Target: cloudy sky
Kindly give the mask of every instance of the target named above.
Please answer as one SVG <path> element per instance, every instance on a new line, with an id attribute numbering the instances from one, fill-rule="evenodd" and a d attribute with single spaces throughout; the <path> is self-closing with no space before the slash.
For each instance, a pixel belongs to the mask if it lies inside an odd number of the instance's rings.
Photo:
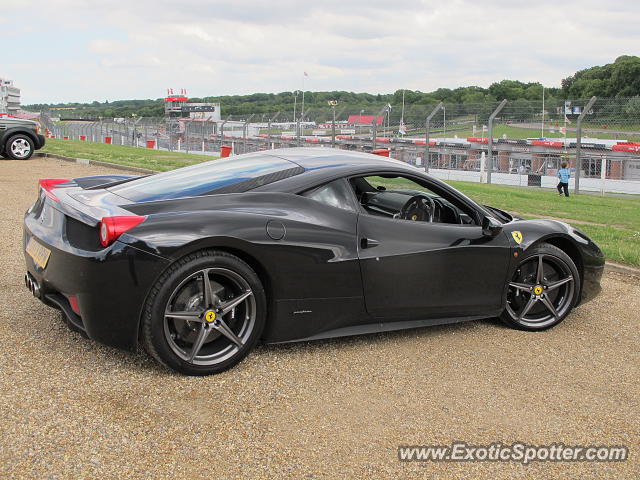
<path id="1" fill-rule="evenodd" d="M 548 86 L 559 86 L 561 79 L 581 68 L 612 62 L 620 54 L 640 54 L 640 12 L 636 0 L 473 0 L 367 0 L 277 1 L 151 0 L 107 1 L 85 0 L 3 0 L 0 11 L 0 76 L 12 78 L 23 91 L 23 103 L 87 101 L 162 97 L 168 88 L 187 88 L 190 96 L 289 91 L 302 88 L 304 71 L 310 75 L 304 79 L 306 89 L 385 93 L 404 88 L 425 91 L 471 85 L 485 86 L 505 78 L 541 82 Z"/>

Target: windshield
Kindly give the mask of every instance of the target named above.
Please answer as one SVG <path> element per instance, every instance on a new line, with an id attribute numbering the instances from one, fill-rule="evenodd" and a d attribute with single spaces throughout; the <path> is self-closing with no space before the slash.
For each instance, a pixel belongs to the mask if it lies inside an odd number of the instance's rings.
<path id="1" fill-rule="evenodd" d="M 130 200 L 140 202 L 179 198 L 204 195 L 216 193 L 239 193 L 301 173 L 305 170 L 296 164 L 278 157 L 258 153 L 239 157 L 232 157 L 203 163 L 141 178 L 107 188 L 111 192 Z"/>

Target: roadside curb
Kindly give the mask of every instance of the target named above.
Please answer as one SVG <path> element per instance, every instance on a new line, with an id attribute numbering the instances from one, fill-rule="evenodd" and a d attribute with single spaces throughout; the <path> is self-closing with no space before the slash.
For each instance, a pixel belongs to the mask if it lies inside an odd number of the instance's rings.
<path id="1" fill-rule="evenodd" d="M 67 157 L 62 155 L 42 152 L 37 152 L 33 155 L 35 156 L 47 158 L 52 158 L 84 165 L 89 165 L 105 167 L 121 170 L 137 172 L 138 173 L 158 173 L 157 171 L 138 167 L 124 165 L 101 161 L 79 158 Z"/>
<path id="2" fill-rule="evenodd" d="M 633 267 L 612 262 L 607 261 L 605 264 L 605 270 L 608 271 L 620 273 L 633 276 L 640 277 L 640 269 Z"/>

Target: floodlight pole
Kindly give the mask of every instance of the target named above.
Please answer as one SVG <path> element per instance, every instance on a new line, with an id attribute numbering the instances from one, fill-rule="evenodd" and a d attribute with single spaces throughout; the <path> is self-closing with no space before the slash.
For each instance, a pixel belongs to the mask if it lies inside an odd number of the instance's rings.
<path id="1" fill-rule="evenodd" d="M 579 116 L 577 120 L 576 157 L 576 165 L 575 184 L 574 193 L 577 194 L 579 193 L 579 186 L 582 163 L 581 162 L 581 151 L 582 129 L 582 122 L 588 111 L 590 111 L 597 99 L 597 97 L 593 96 L 584 108 L 582 112 Z"/>
<path id="2" fill-rule="evenodd" d="M 488 122 L 488 160 L 487 179 L 487 183 L 490 184 L 491 182 L 491 176 L 493 168 L 493 122 L 496 117 L 506 104 L 508 100 L 504 99 L 502 101 L 490 116 Z"/>
<path id="3" fill-rule="evenodd" d="M 430 144 L 429 146 L 430 138 L 430 123 L 432 119 L 439 110 L 444 108 L 443 102 L 439 102 L 436 106 L 428 116 L 426 120 L 425 150 L 425 154 L 424 165 L 425 172 L 429 172 L 430 158 Z"/>
<path id="4" fill-rule="evenodd" d="M 332 114 L 333 118 L 332 123 L 332 148 L 335 148 L 336 134 L 336 126 L 335 124 L 336 120 L 335 105 L 332 105 Z"/>
<path id="5" fill-rule="evenodd" d="M 338 103 L 336 100 L 331 100 L 327 101 L 332 110 L 332 148 L 335 148 L 335 144 L 336 128 L 335 129 L 336 115 L 335 108 Z"/>

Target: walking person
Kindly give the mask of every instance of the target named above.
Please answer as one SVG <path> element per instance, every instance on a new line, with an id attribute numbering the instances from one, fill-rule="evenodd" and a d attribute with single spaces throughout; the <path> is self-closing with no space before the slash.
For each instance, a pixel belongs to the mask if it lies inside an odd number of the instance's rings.
<path id="1" fill-rule="evenodd" d="M 569 188 L 570 170 L 566 161 L 561 162 L 561 169 L 559 169 L 557 175 L 559 179 L 559 182 L 557 186 L 558 193 L 561 197 L 564 190 L 564 196 L 569 197 Z"/>

